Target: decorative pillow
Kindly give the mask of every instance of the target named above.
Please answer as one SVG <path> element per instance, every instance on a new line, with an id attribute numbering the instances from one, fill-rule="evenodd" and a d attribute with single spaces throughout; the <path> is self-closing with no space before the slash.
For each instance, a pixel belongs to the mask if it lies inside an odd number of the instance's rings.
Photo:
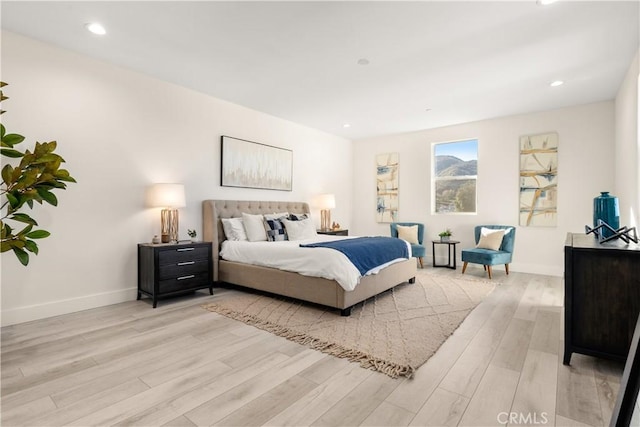
<path id="1" fill-rule="evenodd" d="M 287 234 L 289 240 L 301 240 L 313 238 L 317 236 L 317 233 L 314 224 L 310 218 L 306 219 L 295 221 L 284 219 L 282 221 L 285 227 Z"/>
<path id="2" fill-rule="evenodd" d="M 499 250 L 502 243 L 503 237 L 505 233 L 505 229 L 500 229 L 498 230 L 493 230 L 484 235 L 481 234 L 480 239 L 476 247 L 481 248 L 495 250 Z"/>
<path id="3" fill-rule="evenodd" d="M 245 231 L 242 218 L 225 218 L 221 219 L 224 232 L 227 240 L 238 241 L 244 241 L 248 240 Z"/>
<path id="4" fill-rule="evenodd" d="M 283 241 L 288 240 L 285 228 L 282 222 L 284 218 L 277 219 L 264 219 L 264 225 L 266 232 L 268 241 Z"/>
<path id="5" fill-rule="evenodd" d="M 283 213 L 264 214 L 264 219 L 274 219 L 287 218 L 289 217 L 289 213 L 287 212 L 281 212 Z"/>
<path id="6" fill-rule="evenodd" d="M 267 237 L 263 221 L 264 221 L 263 216 L 259 214 L 257 215 L 242 213 L 242 218 L 244 226 L 248 240 L 253 242 L 258 241 L 266 241 Z"/>
<path id="7" fill-rule="evenodd" d="M 302 220 L 310 218 L 309 217 L 309 215 L 305 213 L 303 214 L 295 214 L 291 213 L 293 214 L 289 214 L 288 219 L 292 221 L 298 221 Z"/>
<path id="8" fill-rule="evenodd" d="M 500 229 L 492 229 L 484 227 L 481 227 L 481 236 L 483 236 L 494 232 Z M 508 235 L 512 228 L 507 228 L 505 229 L 501 229 L 504 232 L 504 235 Z"/>
<path id="9" fill-rule="evenodd" d="M 398 237 L 412 244 L 419 244 L 418 237 L 418 225 L 409 226 L 405 226 L 397 225 Z"/>

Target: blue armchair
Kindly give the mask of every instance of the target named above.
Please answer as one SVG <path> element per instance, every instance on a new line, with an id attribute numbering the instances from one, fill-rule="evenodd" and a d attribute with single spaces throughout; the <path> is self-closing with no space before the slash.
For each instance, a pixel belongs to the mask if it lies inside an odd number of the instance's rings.
<path id="1" fill-rule="evenodd" d="M 467 267 L 468 263 L 482 264 L 490 279 L 492 278 L 491 266 L 495 265 L 504 264 L 507 276 L 509 273 L 509 264 L 511 261 L 514 248 L 516 228 L 512 226 L 502 225 L 481 225 L 475 227 L 475 241 L 477 245 L 480 240 L 482 227 L 495 230 L 502 229 L 511 229 L 504 236 L 498 250 L 479 248 L 463 249 L 461 257 L 463 262 L 462 274 L 464 274 Z"/>
<path id="2" fill-rule="evenodd" d="M 417 235 L 417 243 L 411 243 L 412 256 L 417 258 L 418 261 L 421 268 L 424 268 L 423 263 L 423 257 L 426 256 L 426 249 L 423 245 L 423 241 L 425 229 L 424 224 L 420 223 L 410 222 L 395 222 L 390 224 L 390 231 L 392 237 L 398 238 L 398 226 L 418 226 Z"/>

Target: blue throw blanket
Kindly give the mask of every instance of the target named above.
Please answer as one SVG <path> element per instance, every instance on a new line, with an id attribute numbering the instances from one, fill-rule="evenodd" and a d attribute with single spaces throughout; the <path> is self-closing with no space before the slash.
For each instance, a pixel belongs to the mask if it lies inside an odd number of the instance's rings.
<path id="1" fill-rule="evenodd" d="M 300 244 L 300 247 L 324 247 L 337 250 L 345 254 L 358 270 L 362 276 L 372 269 L 379 266 L 399 258 L 409 258 L 409 252 L 407 243 L 403 240 L 397 238 L 387 237 L 360 237 L 356 238 L 307 244 Z"/>

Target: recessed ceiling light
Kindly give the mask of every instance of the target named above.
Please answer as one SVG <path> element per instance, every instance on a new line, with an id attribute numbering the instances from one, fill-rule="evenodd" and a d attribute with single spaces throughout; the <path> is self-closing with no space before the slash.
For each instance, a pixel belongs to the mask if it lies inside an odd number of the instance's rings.
<path id="1" fill-rule="evenodd" d="M 550 84 L 551 87 L 555 87 L 560 86 L 564 84 L 564 82 L 560 80 L 556 80 L 551 83 Z"/>
<path id="2" fill-rule="evenodd" d="M 344 123 L 343 126 L 343 128 L 349 128 L 352 126 L 348 123 Z"/>
<path id="3" fill-rule="evenodd" d="M 357 61 L 357 63 L 360 65 L 367 65 L 371 62 L 369 60 L 365 58 L 362 58 Z"/>
<path id="4" fill-rule="evenodd" d="M 97 23 L 93 22 L 95 23 L 88 23 L 84 26 L 88 29 L 87 30 L 94 34 L 99 35 L 103 35 L 107 34 L 105 29 L 101 24 Z"/>
<path id="5" fill-rule="evenodd" d="M 540 5 L 548 5 L 556 2 L 558 0 L 537 0 L 537 3 Z"/>

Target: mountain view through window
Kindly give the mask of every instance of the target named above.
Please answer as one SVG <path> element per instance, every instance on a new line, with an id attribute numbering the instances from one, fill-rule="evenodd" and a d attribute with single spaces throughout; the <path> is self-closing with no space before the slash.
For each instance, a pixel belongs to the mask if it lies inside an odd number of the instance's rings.
<path id="1" fill-rule="evenodd" d="M 433 177 L 435 198 L 434 203 L 434 213 L 476 213 L 477 151 L 478 143 L 476 139 L 463 141 L 434 144 L 433 159 L 434 170 Z"/>

